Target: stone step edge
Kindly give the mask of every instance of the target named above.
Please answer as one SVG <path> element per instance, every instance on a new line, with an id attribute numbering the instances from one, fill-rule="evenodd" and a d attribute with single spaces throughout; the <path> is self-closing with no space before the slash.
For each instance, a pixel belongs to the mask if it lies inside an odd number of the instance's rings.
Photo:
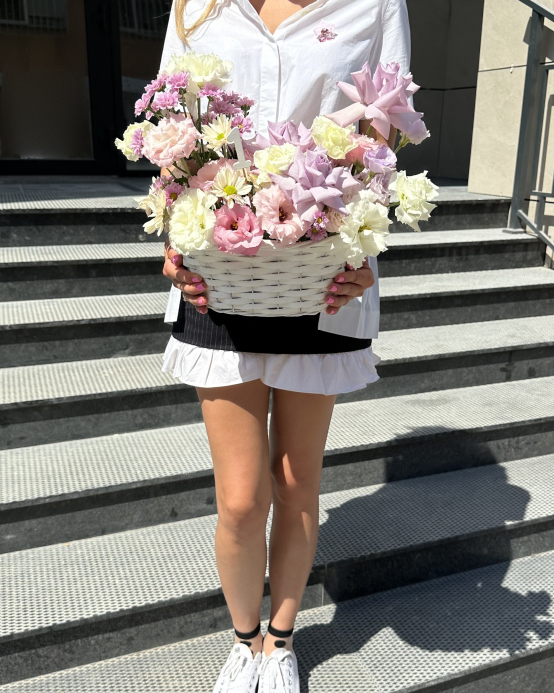
<path id="1" fill-rule="evenodd" d="M 501 534 L 517 537 L 522 530 L 535 527 L 540 532 L 541 527 L 549 529 L 554 521 L 554 512 L 530 519 L 513 520 L 508 524 L 498 522 L 487 527 L 455 534 L 451 533 L 445 537 L 420 541 L 414 540 L 410 544 L 406 538 L 404 546 L 353 555 L 313 565 L 307 585 L 323 584 L 325 572 L 329 569 L 363 563 L 395 556 L 400 556 L 474 539 Z M 21 632 L 0 636 L 0 644 L 19 642 L 56 632 L 74 629 L 84 629 L 94 624 L 104 623 L 139 613 L 146 613 L 183 604 L 199 606 L 201 611 L 212 608 L 208 600 L 216 599 L 218 606 L 223 593 L 221 587 L 204 589 L 200 592 L 160 600 L 149 604 L 133 605 L 128 607 L 96 614 L 92 616 L 79 619 L 78 623 L 73 620 L 47 625 Z M 182 524 L 207 522 L 209 515 L 204 517 L 181 521 Z M 480 469 L 456 471 L 446 473 L 452 478 L 457 475 L 476 472 Z M 87 539 L 71 541 L 71 544 L 84 546 Z M 122 534 L 132 533 L 139 534 L 149 528 L 117 533 Z M 265 591 L 269 589 L 269 577 L 265 576 Z M 23 554 L 27 551 L 19 551 L 9 555 Z M 511 464 L 518 464 L 520 460 L 514 460 Z M 541 553 L 540 547 L 533 555 Z M 404 482 L 388 482 L 394 485 Z M 55 549 L 56 545 L 44 548 Z M 493 561 L 484 565 L 494 565 Z M 328 497 L 335 494 L 322 494 Z M 381 592 L 387 590 L 375 590 Z"/>

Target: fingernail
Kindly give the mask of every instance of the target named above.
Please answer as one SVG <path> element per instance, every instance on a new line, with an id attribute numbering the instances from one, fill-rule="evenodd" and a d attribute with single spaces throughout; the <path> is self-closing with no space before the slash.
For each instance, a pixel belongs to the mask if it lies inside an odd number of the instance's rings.
<path id="1" fill-rule="evenodd" d="M 335 315 L 337 311 L 333 309 L 334 310 L 330 310 L 329 313 L 331 315 Z"/>
<path id="2" fill-rule="evenodd" d="M 201 297 L 198 300 L 198 304 L 202 305 L 205 304 L 206 301 L 205 298 Z"/>
<path id="3" fill-rule="evenodd" d="M 176 255 L 171 258 L 173 264 L 176 265 L 178 264 L 180 257 L 179 255 Z"/>
<path id="4" fill-rule="evenodd" d="M 336 301 L 335 300 L 333 297 L 327 297 L 326 299 L 326 303 L 331 304 L 332 304 Z"/>
<path id="5" fill-rule="evenodd" d="M 204 289 L 203 285 L 201 284 L 197 284 L 195 287 L 197 291 L 203 291 Z"/>
<path id="6" fill-rule="evenodd" d="M 340 277 L 336 280 L 340 283 L 341 283 L 345 281 L 344 277 L 340 276 L 342 277 Z"/>
<path id="7" fill-rule="evenodd" d="M 333 285 L 330 290 L 332 292 L 336 292 L 338 289 L 338 287 L 334 285 Z"/>
<path id="8" fill-rule="evenodd" d="M 195 284 L 200 282 L 201 280 L 199 278 L 195 277 L 192 280 L 192 282 Z"/>

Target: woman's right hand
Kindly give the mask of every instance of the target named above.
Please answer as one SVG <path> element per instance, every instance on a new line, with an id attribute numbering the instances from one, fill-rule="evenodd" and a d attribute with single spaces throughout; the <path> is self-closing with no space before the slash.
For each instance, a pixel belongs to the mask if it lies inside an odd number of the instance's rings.
<path id="1" fill-rule="evenodd" d="M 184 299 L 195 306 L 197 311 L 203 314 L 207 314 L 207 299 L 205 295 L 206 287 L 202 279 L 198 274 L 194 274 L 182 267 L 183 257 L 174 251 L 166 239 L 164 252 L 165 260 L 163 270 L 163 274 L 171 280 L 174 286 L 182 292 Z"/>

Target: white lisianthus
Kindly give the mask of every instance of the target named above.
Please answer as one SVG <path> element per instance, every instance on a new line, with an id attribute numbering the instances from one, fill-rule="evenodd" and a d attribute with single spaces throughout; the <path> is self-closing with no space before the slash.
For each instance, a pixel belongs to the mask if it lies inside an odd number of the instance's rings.
<path id="1" fill-rule="evenodd" d="M 396 195 L 399 205 L 396 209 L 396 217 L 401 222 L 420 232 L 419 222 L 428 220 L 432 211 L 437 207 L 429 202 L 438 196 L 438 187 L 427 178 L 427 171 L 413 176 L 407 176 L 406 171 L 398 172 L 396 179 L 390 183 L 390 190 L 396 191 Z"/>
<path id="2" fill-rule="evenodd" d="M 184 190 L 173 204 L 168 235 L 172 247 L 183 255 L 187 255 L 193 250 L 205 250 L 213 246 L 213 235 L 216 219 L 215 213 L 211 207 L 217 202 L 217 198 L 198 189 L 189 188 Z"/>
<path id="3" fill-rule="evenodd" d="M 352 140 L 351 135 L 355 129 L 353 125 L 343 128 L 324 116 L 319 116 L 314 119 L 311 129 L 314 142 L 321 147 L 327 150 L 328 156 L 333 159 L 340 160 L 345 158 L 348 153 L 357 147 L 356 143 Z"/>
<path id="4" fill-rule="evenodd" d="M 388 207 L 376 202 L 377 196 L 370 190 L 363 190 L 346 206 L 348 214 L 339 230 L 343 240 L 349 247 L 347 261 L 357 269 L 361 267 L 366 256 L 375 257 L 387 249 L 385 238 L 389 235 L 389 227 L 392 222 L 388 216 Z"/>
<path id="5" fill-rule="evenodd" d="M 224 115 L 219 115 L 208 125 L 203 125 L 202 128 L 203 139 L 216 151 L 220 151 L 223 145 L 227 144 L 229 135 L 232 129 L 231 120 L 230 118 Z"/>
<path id="6" fill-rule="evenodd" d="M 143 225 L 146 232 L 151 234 L 157 231 L 158 237 L 164 231 L 167 219 L 166 211 L 167 203 L 167 197 L 164 190 L 155 191 L 151 188 L 148 195 L 144 197 L 135 198 L 138 204 L 138 208 L 144 209 L 151 220 Z"/>
<path id="7" fill-rule="evenodd" d="M 271 173 L 278 175 L 282 174 L 288 171 L 295 157 L 296 151 L 296 147 L 288 142 L 282 145 L 273 145 L 265 149 L 254 152 L 254 165 L 260 172 L 257 179 L 257 186 L 261 186 L 272 182 L 268 174 Z"/>
<path id="8" fill-rule="evenodd" d="M 163 72 L 167 74 L 173 74 L 183 72 L 189 73 L 190 76 L 187 91 L 195 95 L 207 84 L 211 84 L 217 87 L 222 87 L 226 84 L 232 81 L 230 75 L 234 64 L 230 61 L 224 61 L 218 56 L 214 54 L 201 54 L 193 52 L 186 52 L 184 55 L 174 54 L 165 67 Z"/>
<path id="9" fill-rule="evenodd" d="M 115 142 L 116 147 L 121 151 L 126 158 L 130 161 L 136 162 L 140 158 L 133 147 L 132 144 L 133 137 L 138 130 L 142 131 L 142 140 L 147 132 L 155 126 L 147 121 L 138 123 L 134 123 L 128 126 L 123 135 L 123 139 L 116 139 Z"/>

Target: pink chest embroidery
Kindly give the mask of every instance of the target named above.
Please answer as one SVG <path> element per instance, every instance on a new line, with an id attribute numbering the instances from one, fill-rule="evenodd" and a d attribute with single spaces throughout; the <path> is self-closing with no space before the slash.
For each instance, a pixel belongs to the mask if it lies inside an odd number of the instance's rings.
<path id="1" fill-rule="evenodd" d="M 333 24 L 322 22 L 313 30 L 317 38 L 320 42 L 324 42 L 329 41 L 335 39 L 337 35 L 335 32 L 335 25 Z"/>

